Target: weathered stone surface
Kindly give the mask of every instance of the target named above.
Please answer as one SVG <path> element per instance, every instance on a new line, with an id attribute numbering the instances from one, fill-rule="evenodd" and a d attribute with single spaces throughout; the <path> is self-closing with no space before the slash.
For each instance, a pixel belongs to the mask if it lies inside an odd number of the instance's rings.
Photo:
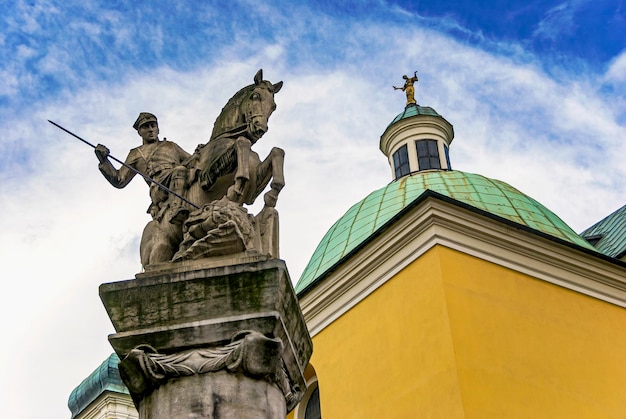
<path id="1" fill-rule="evenodd" d="M 144 228 L 140 248 L 142 263 L 146 271 L 132 280 L 100 285 L 100 295 L 116 331 L 108 339 L 120 358 L 119 373 L 130 391 L 142 419 L 179 418 L 282 418 L 298 403 L 306 387 L 303 374 L 312 352 L 312 344 L 284 262 L 279 259 L 279 219 L 275 208 L 279 192 L 284 187 L 283 150 L 274 147 L 264 161 L 250 147 L 268 131 L 267 121 L 275 108 L 274 95 L 280 91 L 283 82 L 273 84 L 264 79 L 260 69 L 254 77 L 254 84 L 244 87 L 230 99 L 217 119 L 209 141 L 190 155 L 172 143 L 158 140 L 158 125 L 155 115 L 142 112 L 134 125 L 144 140 L 143 145 L 131 151 L 126 163 L 117 171 L 109 161 L 109 150 L 100 144 L 95 148 L 102 173 L 116 187 L 125 187 L 136 173 L 142 175 L 150 186 L 152 205 L 149 211 L 154 219 Z M 269 184 L 269 191 L 264 194 L 264 207 L 255 217 L 242 204 L 252 204 Z"/>
<path id="2" fill-rule="evenodd" d="M 255 216 L 249 215 L 246 208 L 224 197 L 219 200 L 211 202 L 200 209 L 192 212 L 183 227 L 184 236 L 178 251 L 172 258 L 172 262 L 203 259 L 216 256 L 227 256 L 244 252 L 261 254 L 274 258 L 279 258 L 278 233 L 278 213 L 275 208 L 266 206 Z"/>
<path id="3" fill-rule="evenodd" d="M 112 165 L 108 148 L 100 144 L 95 149 L 100 171 L 114 187 L 123 188 L 139 173 L 150 186 L 151 205 L 148 211 L 153 218 L 143 230 L 140 246 L 141 260 L 143 266 L 172 261 L 187 260 L 254 250 L 278 259 L 278 235 L 274 233 L 274 228 L 266 229 L 260 224 L 271 214 L 270 225 L 277 225 L 277 214 L 274 209 L 280 192 L 285 184 L 283 171 L 284 150 L 273 147 L 264 161 L 250 148 L 268 131 L 268 120 L 276 107 L 274 96 L 282 87 L 282 81 L 274 84 L 264 79 L 260 69 L 254 77 L 254 83 L 239 90 L 226 104 L 217 119 L 209 141 L 197 147 L 193 154 L 189 154 L 173 142 L 158 140 L 159 129 L 156 116 L 146 112 L 141 113 L 133 126 L 142 138 L 142 144 L 130 151 L 126 160 L 118 170 Z M 265 209 L 259 216 L 259 222 L 248 216 L 243 204 L 252 204 L 269 184 L 270 189 L 264 196 Z M 190 211 L 195 209 L 192 220 L 188 220 Z"/>
<path id="4" fill-rule="evenodd" d="M 172 269 L 138 274 L 136 279 L 100 285 L 100 295 L 117 333 L 108 337 L 117 354 L 123 359 L 133 352 L 138 370 L 144 377 L 162 377 L 154 380 L 146 394 L 139 395 L 141 400 L 178 374 L 177 370 L 188 370 L 194 375 L 214 374 L 215 370 L 197 366 L 195 360 L 203 357 L 216 364 L 214 353 L 229 355 L 233 342 L 233 338 L 249 331 L 281 344 L 280 369 L 257 381 L 270 381 L 281 393 L 287 409 L 293 408 L 300 398 L 305 388 L 303 373 L 312 352 L 312 344 L 284 262 L 274 259 L 235 265 L 182 270 L 174 263 Z M 251 373 L 246 369 L 241 370 L 230 368 L 231 373 Z M 232 357 L 221 361 L 226 365 L 232 365 Z M 264 347 L 251 345 L 250 349 Z M 146 369 L 145 364 L 155 364 Z"/>
<path id="5" fill-rule="evenodd" d="M 145 398 L 139 409 L 140 418 L 161 419 L 186 418 L 226 418 L 249 419 L 284 419 L 287 413 L 282 392 L 275 386 L 263 380 L 255 380 L 242 374 L 234 374 L 223 371 L 217 373 L 198 375 L 172 380 L 161 386 Z"/>

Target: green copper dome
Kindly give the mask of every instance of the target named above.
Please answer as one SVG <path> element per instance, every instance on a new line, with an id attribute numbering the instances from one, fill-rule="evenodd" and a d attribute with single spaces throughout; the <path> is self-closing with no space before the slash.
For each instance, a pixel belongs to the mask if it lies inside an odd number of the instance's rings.
<path id="1" fill-rule="evenodd" d="M 405 107 L 404 111 L 397 115 L 392 121 L 389 125 L 390 126 L 403 119 L 419 115 L 424 115 L 440 117 L 441 115 L 436 112 L 433 108 L 429 107 L 422 106 L 414 104 L 410 104 Z"/>
<path id="2" fill-rule="evenodd" d="M 506 183 L 479 175 L 455 171 L 436 171 L 420 173 L 403 177 L 372 193 L 349 209 L 328 231 L 316 249 L 296 286 L 297 293 L 303 290 L 369 238 L 413 202 L 429 190 L 480 210 L 566 241 L 590 249 L 594 249 L 552 212 L 535 200 L 527 196 Z"/>
<path id="3" fill-rule="evenodd" d="M 114 353 L 107 358 L 96 370 L 71 392 L 68 402 L 68 406 L 72 414 L 73 419 L 102 394 L 106 391 L 129 394 L 128 389 L 121 380 L 118 369 L 119 360 L 118 356 Z"/>

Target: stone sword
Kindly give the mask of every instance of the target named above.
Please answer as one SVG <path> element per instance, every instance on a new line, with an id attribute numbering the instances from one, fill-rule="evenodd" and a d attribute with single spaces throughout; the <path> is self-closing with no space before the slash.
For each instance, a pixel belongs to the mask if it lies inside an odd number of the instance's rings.
<path id="1" fill-rule="evenodd" d="M 177 197 L 183 201 L 196 209 L 200 209 L 200 207 L 172 190 L 164 185 L 138 170 L 113 156 L 109 154 L 107 157 L 111 159 L 132 171 L 137 174 L 141 176 L 146 180 L 155 184 L 162 189 L 167 192 Z M 92 144 L 74 133 L 70 131 L 58 124 L 48 119 L 48 122 L 86 144 L 91 147 L 95 149 L 96 147 Z"/>

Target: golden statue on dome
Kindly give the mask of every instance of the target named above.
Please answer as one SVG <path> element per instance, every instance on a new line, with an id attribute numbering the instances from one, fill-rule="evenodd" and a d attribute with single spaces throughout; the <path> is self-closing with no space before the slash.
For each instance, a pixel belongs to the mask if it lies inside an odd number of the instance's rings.
<path id="1" fill-rule="evenodd" d="M 414 93 L 415 93 L 414 87 L 414 83 L 419 80 L 417 76 L 417 71 L 415 71 L 414 76 L 409 78 L 407 75 L 403 75 L 403 79 L 405 80 L 404 86 L 402 87 L 393 86 L 394 90 L 401 90 L 406 93 L 407 101 L 406 105 L 416 104 Z"/>

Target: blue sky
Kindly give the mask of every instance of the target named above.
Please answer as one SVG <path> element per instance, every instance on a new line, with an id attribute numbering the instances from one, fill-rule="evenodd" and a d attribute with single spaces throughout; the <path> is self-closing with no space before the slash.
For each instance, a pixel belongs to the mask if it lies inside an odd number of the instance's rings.
<path id="1" fill-rule="evenodd" d="M 3 293 L 1 309 L 5 346 L 0 356 L 0 366 L 7 376 L 0 391 L 7 418 L 69 417 L 66 402 L 71 390 L 111 352 L 105 336 L 113 330 L 96 293 L 100 283 L 132 278 L 139 270 L 138 239 L 148 217 L 144 212 L 149 200 L 145 184 L 136 180 L 123 190 L 115 190 L 101 177 L 93 151 L 46 122 L 51 118 L 94 143 L 103 142 L 121 159 L 140 141 L 131 125 L 140 111 L 157 113 L 162 137 L 175 141 L 189 152 L 207 140 L 220 109 L 238 89 L 250 83 L 259 67 L 270 82 L 284 81 L 267 134 L 254 147 L 263 156 L 274 145 L 286 149 L 286 185 L 277 204 L 281 215 L 281 253 L 295 282 L 324 233 L 351 205 L 391 180 L 391 171 L 377 144 L 388 123 L 403 110 L 404 96 L 390 87 L 402 83 L 402 75 L 418 70 L 417 102 L 432 107 L 454 125 L 455 139 L 450 149 L 453 168 L 503 180 L 543 203 L 579 232 L 623 205 L 626 194 L 626 6 L 623 1 L 423 1 L 299 2 L 107 1 L 0 1 L 2 25 L 0 31 L 0 203 L 4 216 L 0 221 L 0 274 L 10 292 Z M 33 393 L 43 400 L 33 404 Z"/>
<path id="2" fill-rule="evenodd" d="M 214 63 L 225 55 L 244 58 L 263 43 L 276 43 L 286 46 L 285 58 L 290 65 L 307 67 L 311 65 L 330 66 L 341 65 L 352 45 L 342 42 L 344 36 L 362 25 L 420 27 L 433 29 L 464 43 L 496 52 L 516 52 L 519 59 L 538 59 L 546 69 L 555 70 L 562 64 L 601 75 L 625 46 L 626 8 L 622 1 L 592 0 L 566 1 L 491 1 L 479 6 L 469 1 L 400 1 L 308 2 L 296 7 L 289 1 L 278 1 L 259 6 L 243 1 L 213 3 L 157 1 L 140 3 L 127 1 L 95 2 L 48 2 L 26 1 L 6 2 L 2 38 L 2 73 L 7 76 L 1 98 L 3 105 L 21 105 L 91 83 L 120 81 L 120 73 L 148 71 L 155 66 L 168 66 L 180 72 Z M 365 54 L 364 44 L 351 53 Z M 236 45 L 238 49 L 228 51 L 228 45 Z"/>

